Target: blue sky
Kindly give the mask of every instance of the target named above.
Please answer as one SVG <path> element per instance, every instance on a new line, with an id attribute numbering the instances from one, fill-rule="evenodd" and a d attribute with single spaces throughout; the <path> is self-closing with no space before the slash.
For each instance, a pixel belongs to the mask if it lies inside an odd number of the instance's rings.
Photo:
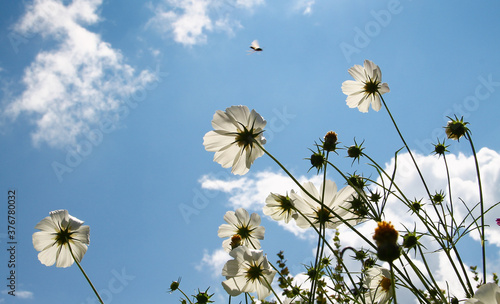
<path id="1" fill-rule="evenodd" d="M 487 148 L 480 153 L 489 203 L 499 201 L 500 193 L 496 188 L 500 168 L 498 115 L 500 94 L 498 1 L 439 3 L 432 1 L 339 1 L 191 0 L 117 1 L 87 0 L 71 1 L 41 0 L 37 1 L 4 1 L 0 10 L 0 119 L 1 133 L 0 183 L 4 196 L 1 236 L 0 272 L 3 279 L 8 272 L 5 245 L 8 189 L 16 189 L 16 291 L 16 299 L 6 294 L 6 280 L 2 279 L 0 303 L 92 303 L 92 292 L 75 266 L 65 269 L 43 266 L 31 242 L 34 226 L 52 210 L 65 209 L 91 227 L 91 244 L 81 264 L 109 303 L 175 303 L 180 295 L 167 293 L 170 282 L 182 276 L 182 288 L 189 294 L 207 288 L 225 298 L 219 269 L 224 258 L 217 232 L 226 211 L 243 206 L 260 214 L 267 233 L 261 246 L 273 262 L 279 249 L 284 249 L 295 276 L 311 258 L 314 238 L 292 227 L 282 227 L 262 214 L 263 199 L 271 192 L 284 192 L 292 187 L 268 156 L 257 159 L 247 176 L 235 176 L 212 161 L 213 153 L 206 152 L 201 142 L 215 112 L 240 103 L 260 113 L 268 122 L 266 147 L 302 180 L 315 178 L 306 160 L 315 142 L 330 130 L 336 131 L 343 146 L 365 140 L 366 152 L 383 164 L 390 165 L 394 152 L 403 146 L 385 111 L 364 113 L 346 106 L 341 83 L 351 78 L 346 70 L 368 58 L 379 65 L 391 91 L 384 96 L 410 147 L 419 155 L 428 178 L 444 188 L 435 157 L 428 156 L 438 138 L 443 139 L 447 116 L 463 116 L 470 124 L 476 149 Z M 449 148 L 456 158 L 457 196 L 474 201 L 476 192 L 468 142 L 460 141 Z M 497 264 L 500 232 L 493 225 L 489 231 L 491 272 Z M 422 195 L 413 174 L 402 170 L 401 182 L 417 197 Z M 335 160 L 344 171 L 370 172 L 368 166 L 351 167 L 350 160 L 338 155 Z M 257 38 L 264 52 L 247 55 L 250 43 Z M 333 173 L 330 178 L 341 184 L 340 178 Z M 396 206 L 388 215 L 399 215 Z"/>

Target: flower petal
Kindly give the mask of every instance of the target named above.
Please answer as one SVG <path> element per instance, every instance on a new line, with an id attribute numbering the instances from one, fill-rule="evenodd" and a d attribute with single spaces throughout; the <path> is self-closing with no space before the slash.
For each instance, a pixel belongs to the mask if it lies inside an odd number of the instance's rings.
<path id="1" fill-rule="evenodd" d="M 247 127 L 249 122 L 250 112 L 247 106 L 239 105 L 237 106 L 232 106 L 226 109 L 227 116 L 233 119 L 237 122 L 245 124 Z"/>
<path id="2" fill-rule="evenodd" d="M 208 132 L 207 132 L 203 138 L 204 141 L 203 144 L 204 145 L 206 150 L 212 152 L 216 152 L 221 149 L 229 145 L 234 143 L 235 139 L 235 137 L 230 135 L 224 135 L 219 133 L 221 132 L 210 131 Z"/>
<path id="3" fill-rule="evenodd" d="M 67 223 L 69 219 L 68 212 L 67 210 L 58 210 L 50 212 L 50 216 L 56 227 L 59 229 L 63 223 Z"/>
<path id="4" fill-rule="evenodd" d="M 73 233 L 71 237 L 72 237 L 72 239 L 83 244 L 87 244 L 88 245 L 90 241 L 90 230 L 89 226 L 85 225 L 83 226 L 82 226 Z"/>
<path id="5" fill-rule="evenodd" d="M 35 250 L 40 251 L 42 251 L 55 244 L 56 242 L 55 236 L 54 232 L 40 231 L 39 232 L 35 232 L 32 237 L 33 247 L 34 245 Z"/>
<path id="6" fill-rule="evenodd" d="M 212 127 L 216 130 L 224 130 L 230 132 L 235 132 L 237 131 L 239 126 L 237 124 L 232 117 L 229 116 L 224 112 L 220 110 L 217 110 L 213 117 L 212 123 Z"/>
<path id="7" fill-rule="evenodd" d="M 500 295 L 500 287 L 495 283 L 489 283 L 482 285 L 475 293 L 473 298 L 478 300 L 482 303 L 487 304 L 493 304 L 493 303 L 497 304 L 499 303 Z"/>
<path id="8" fill-rule="evenodd" d="M 51 232 L 56 232 L 60 229 L 59 228 L 53 221 L 51 216 L 48 216 L 41 220 L 35 227 L 35 229 L 38 229 L 42 231 Z"/>
<path id="9" fill-rule="evenodd" d="M 74 262 L 73 258 L 71 255 L 71 253 L 67 244 L 58 247 L 59 249 L 57 254 L 56 255 L 56 267 L 66 268 L 67 267 L 71 266 Z"/>
<path id="10" fill-rule="evenodd" d="M 226 292 L 231 296 L 237 296 L 241 294 L 240 288 L 237 284 L 234 278 L 230 278 L 225 281 L 222 282 L 222 285 Z"/>
<path id="11" fill-rule="evenodd" d="M 349 74 L 357 81 L 362 82 L 366 82 L 367 79 L 366 76 L 365 68 L 360 65 L 354 65 L 352 68 L 348 69 Z"/>
<path id="12" fill-rule="evenodd" d="M 76 260 L 79 262 L 81 261 L 86 252 L 88 247 L 84 244 L 79 242 L 71 242 L 70 245 Z M 73 260 L 71 256 L 71 254 L 70 253 L 71 260 Z M 72 261 L 71 264 L 73 263 Z"/>

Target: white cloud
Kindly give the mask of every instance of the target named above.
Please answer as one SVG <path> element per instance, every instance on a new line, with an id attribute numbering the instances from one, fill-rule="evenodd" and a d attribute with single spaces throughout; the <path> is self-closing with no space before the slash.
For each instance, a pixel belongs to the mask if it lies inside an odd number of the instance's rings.
<path id="1" fill-rule="evenodd" d="M 33 292 L 28 291 L 24 291 L 18 290 L 20 291 L 16 291 L 16 297 L 18 297 L 22 299 L 33 299 L 34 297 Z"/>
<path id="2" fill-rule="evenodd" d="M 299 191 L 299 189 L 290 178 L 282 173 L 276 173 L 269 171 L 262 171 L 254 174 L 250 174 L 245 177 L 235 178 L 230 175 L 222 177 L 214 177 L 210 175 L 204 175 L 199 181 L 203 189 L 216 190 L 230 194 L 229 203 L 233 209 L 244 208 L 250 211 L 261 211 L 265 204 L 265 200 L 271 192 L 280 194 L 284 194 L 292 190 Z M 321 183 L 323 177 L 317 176 L 310 178 L 300 175 L 297 179 L 301 184 L 307 181 L 311 181 L 317 185 Z"/>
<path id="3" fill-rule="evenodd" d="M 313 11 L 313 5 L 315 4 L 315 0 L 297 0 L 294 5 L 293 8 L 294 11 L 298 11 L 302 12 L 303 15 L 311 15 Z"/>
<path id="4" fill-rule="evenodd" d="M 25 69 L 22 81 L 26 89 L 5 109 L 5 114 L 13 119 L 24 113 L 36 123 L 36 129 L 32 135 L 33 143 L 37 145 L 44 142 L 53 147 L 61 147 L 75 143 L 79 137 L 86 133 L 107 114 L 116 110 L 128 98 L 139 90 L 143 90 L 145 85 L 154 80 L 156 76 L 147 70 L 137 74 L 132 67 L 124 63 L 123 57 L 119 51 L 112 48 L 109 43 L 102 41 L 99 35 L 86 29 L 83 25 L 94 24 L 100 20 L 96 12 L 103 0 L 75 0 L 66 5 L 57 0 L 38 0 L 27 6 L 27 11 L 15 26 L 15 30 L 23 34 L 39 34 L 48 41 L 56 43 L 52 49 L 39 52 L 33 62 Z"/>
<path id="5" fill-rule="evenodd" d="M 33 292 L 29 291 L 19 290 L 15 290 L 15 296 L 16 298 L 25 299 L 34 299 L 34 295 Z M 3 294 L 7 295 L 9 291 L 10 290 L 3 290 L 2 293 Z M 4 303 L 4 299 L 0 299 L 0 303 Z M 11 296 L 10 294 L 9 296 Z"/>
<path id="6" fill-rule="evenodd" d="M 461 201 L 462 199 L 470 209 L 479 202 L 479 194 L 475 164 L 473 156 L 467 156 L 460 152 L 457 156 L 449 153 L 446 157 L 450 173 L 453 205 L 456 218 L 463 218 L 468 212 Z M 480 169 L 484 200 L 485 210 L 492 206 L 500 200 L 500 189 L 497 185 L 500 181 L 500 154 L 487 148 L 482 148 L 477 154 Z M 400 154 L 398 160 L 396 182 L 409 199 L 420 198 L 430 207 L 425 190 L 408 154 Z M 442 190 L 445 194 L 449 200 L 445 167 L 443 159 L 436 156 L 423 156 L 416 153 L 415 157 L 432 195 Z M 485 217 L 485 224 L 491 226 L 486 228 L 486 237 L 491 244 L 500 246 L 500 231 L 494 222 L 498 214 L 490 211 Z M 393 206 L 388 205 L 396 218 L 404 217 L 405 221 L 411 219 L 410 214 L 403 215 L 397 207 L 399 202 L 393 202 Z M 386 166 L 389 172 L 394 166 L 394 158 Z M 472 213 L 477 217 L 480 213 L 478 208 Z M 470 235 L 478 240 L 477 232 Z"/>
<path id="7" fill-rule="evenodd" d="M 199 264 L 195 267 L 198 271 L 202 271 L 206 272 L 207 268 L 209 273 L 211 273 L 213 277 L 222 277 L 222 271 L 223 267 L 227 261 L 231 259 L 229 255 L 223 248 L 212 251 L 214 252 L 210 253 L 209 254 L 208 250 L 204 250 L 203 258 Z"/>
<path id="8" fill-rule="evenodd" d="M 233 17 L 238 11 L 247 11 L 252 12 L 254 8 L 264 3 L 264 0 L 164 0 L 160 4 L 153 8 L 154 12 L 154 16 L 148 21 L 147 26 L 151 26 L 167 36 L 173 36 L 174 41 L 189 46 L 206 43 L 207 39 L 207 34 L 214 31 L 225 31 L 230 35 L 234 35 L 234 29 L 241 28 L 241 23 Z"/>
<path id="9" fill-rule="evenodd" d="M 283 174 L 264 171 L 242 177 L 212 178 L 206 176 L 200 180 L 204 188 L 223 191 L 229 194 L 229 202 L 232 208 L 243 207 L 260 213 L 269 192 L 282 193 L 296 188 L 289 178 Z M 474 158 L 461 153 L 446 155 L 451 178 L 455 220 L 463 218 L 467 212 L 460 199 L 470 208 L 479 201 L 478 188 Z M 425 235 L 420 241 L 426 246 L 426 256 L 428 264 L 436 279 L 444 289 L 449 287 L 450 291 L 460 297 L 464 295 L 463 290 L 445 252 L 432 252 L 439 249 L 437 243 Z M 500 200 L 500 153 L 483 147 L 477 154 L 480 169 L 486 209 Z M 409 199 L 422 199 L 429 213 L 433 210 L 421 181 L 408 153 L 401 153 L 398 157 L 396 183 Z M 436 156 L 426 156 L 415 154 L 416 160 L 432 194 L 441 190 L 446 194 L 445 199 L 449 199 L 446 173 L 443 159 Z M 495 258 L 488 260 L 488 273 L 495 272 L 499 261 L 500 229 L 494 221 L 500 214 L 494 210 L 485 215 L 486 229 L 486 234 L 489 245 L 487 251 L 488 255 Z M 386 220 L 392 222 L 398 230 L 403 231 L 407 228 L 413 230 L 416 218 L 400 201 L 393 198 L 388 201 L 384 214 Z M 472 265 L 478 266 L 478 272 L 482 273 L 481 267 L 480 246 L 477 233 L 473 232 L 461 240 L 459 248 L 466 271 Z M 340 237 L 342 247 L 369 248 L 359 235 L 345 226 L 341 226 Z M 360 233 L 370 240 L 376 226 L 376 222 L 370 221 L 356 227 Z M 393 172 L 394 158 L 383 166 L 387 172 Z M 359 270 L 359 263 L 346 261 L 347 265 L 352 269 Z M 426 269 L 421 260 L 412 259 L 419 269 Z M 452 253 L 451 257 L 457 267 L 462 269 L 456 257 Z M 288 265 L 295 274 L 304 270 Z M 479 208 L 473 211 L 473 215 L 479 217 Z M 320 179 L 315 179 L 316 184 L 322 183 Z M 421 231 L 421 225 L 417 225 L 417 231 Z M 297 236 L 303 236 L 303 233 L 295 232 Z M 306 178 L 302 176 L 299 181 L 303 182 Z M 414 297 L 404 292 L 403 297 L 407 296 Z M 266 234 L 274 232 L 266 230 Z M 419 282 L 416 276 L 414 282 Z M 411 277 L 416 275 L 410 272 Z M 331 240 L 331 235 L 326 236 Z M 283 246 L 291 242 L 287 241 Z M 312 255 L 307 259 L 313 259 Z M 282 248 L 286 251 L 291 249 Z"/>
<path id="10" fill-rule="evenodd" d="M 292 190 L 299 192 L 299 189 L 289 177 L 281 173 L 276 173 L 269 171 L 262 171 L 254 174 L 254 178 L 250 173 L 247 177 L 234 178 L 231 176 L 215 177 L 208 175 L 203 176 L 199 181 L 203 189 L 214 190 L 221 191 L 230 195 L 228 201 L 232 209 L 244 208 L 249 211 L 254 211 L 262 213 L 262 209 L 265 205 L 265 201 L 267 197 L 271 192 L 284 195 Z M 289 223 L 279 222 L 278 224 L 288 231 L 301 238 L 305 238 L 308 231 L 298 227 L 293 220 Z M 315 176 L 310 179 L 304 176 L 301 176 L 296 179 L 302 184 L 307 181 L 311 181 L 319 187 L 322 181 L 321 176 Z"/>

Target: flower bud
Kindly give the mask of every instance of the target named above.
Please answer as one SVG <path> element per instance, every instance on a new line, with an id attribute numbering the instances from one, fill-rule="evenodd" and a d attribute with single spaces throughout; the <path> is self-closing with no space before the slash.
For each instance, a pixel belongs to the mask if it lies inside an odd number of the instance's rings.
<path id="1" fill-rule="evenodd" d="M 336 149 L 336 147 L 338 138 L 336 133 L 332 131 L 329 131 L 325 136 L 324 138 L 323 147 L 324 150 L 329 152 L 337 150 Z"/>
<path id="2" fill-rule="evenodd" d="M 178 289 L 180 284 L 181 279 L 180 277 L 177 281 L 173 281 L 170 286 L 169 291 L 171 293 Z"/>

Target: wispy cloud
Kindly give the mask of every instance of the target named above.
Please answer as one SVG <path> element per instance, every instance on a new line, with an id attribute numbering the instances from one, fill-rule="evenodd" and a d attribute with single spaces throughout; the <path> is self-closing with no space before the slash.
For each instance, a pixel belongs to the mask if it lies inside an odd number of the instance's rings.
<path id="1" fill-rule="evenodd" d="M 125 63 L 122 55 L 119 50 L 114 49 L 97 34 L 88 30 L 83 26 L 97 23 L 101 17 L 96 13 L 103 0 L 75 0 L 66 5 L 60 0 L 37 0 L 26 7 L 26 12 L 15 26 L 15 30 L 22 34 L 38 34 L 51 45 L 50 49 L 40 51 L 32 63 L 25 69 L 22 81 L 25 87 L 24 91 L 11 102 L 4 111 L 4 115 L 14 119 L 25 113 L 37 127 L 32 134 L 32 139 L 35 145 L 46 143 L 54 148 L 76 143 L 78 138 L 101 120 L 103 116 L 119 107 L 125 99 L 154 79 L 153 73 L 145 70 L 139 73 Z"/>
<path id="2" fill-rule="evenodd" d="M 313 5 L 315 4 L 315 0 L 297 0 L 295 4 L 295 10 L 300 11 L 305 15 L 311 15 L 313 11 Z"/>
<path id="3" fill-rule="evenodd" d="M 168 37 L 172 37 L 175 42 L 188 46 L 199 44 L 206 43 L 207 39 L 207 34 L 214 31 L 221 31 L 233 35 L 235 30 L 242 27 L 240 22 L 233 16 L 239 11 L 253 11 L 255 7 L 263 4 L 265 0 L 164 0 L 153 8 L 154 12 L 154 16 L 148 21 L 147 26 L 152 27 Z"/>
<path id="4" fill-rule="evenodd" d="M 34 296 L 33 292 L 28 291 L 24 291 L 21 290 L 17 291 L 16 292 L 16 297 L 23 299 L 33 299 L 34 297 Z"/>

